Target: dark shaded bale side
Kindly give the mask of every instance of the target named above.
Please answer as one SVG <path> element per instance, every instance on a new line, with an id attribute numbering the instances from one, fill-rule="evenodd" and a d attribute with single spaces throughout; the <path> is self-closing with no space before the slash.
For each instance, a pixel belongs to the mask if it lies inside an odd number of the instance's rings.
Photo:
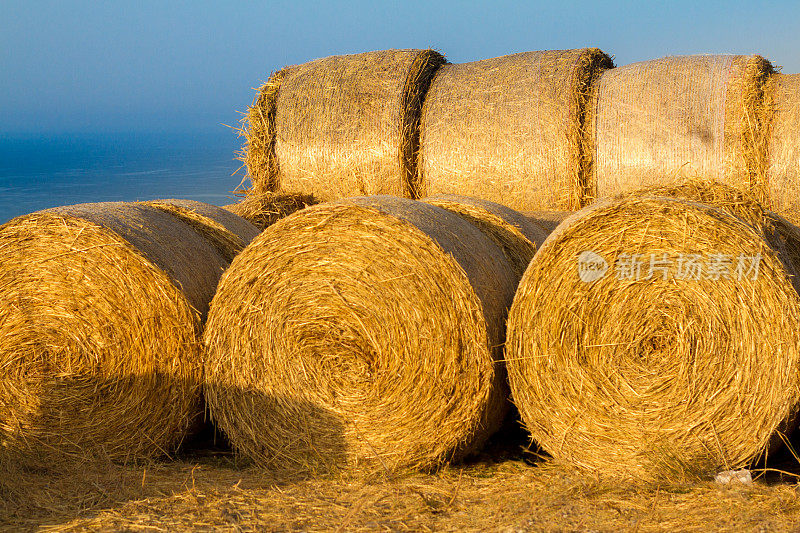
<path id="1" fill-rule="evenodd" d="M 518 279 L 522 276 L 539 245 L 543 243 L 549 232 L 534 219 L 507 207 L 490 201 L 455 195 L 439 195 L 420 200 L 455 213 L 480 230 L 503 250 L 507 260 L 514 266 Z"/>

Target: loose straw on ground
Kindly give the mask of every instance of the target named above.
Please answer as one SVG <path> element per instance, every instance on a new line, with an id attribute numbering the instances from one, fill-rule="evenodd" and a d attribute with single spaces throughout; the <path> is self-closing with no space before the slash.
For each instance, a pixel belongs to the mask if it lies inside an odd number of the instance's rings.
<path id="1" fill-rule="evenodd" d="M 391 194 L 399 196 L 415 196 L 412 190 L 419 140 L 419 119 L 424 98 L 436 70 L 445 60 L 434 50 L 385 50 L 352 55 L 334 56 L 284 68 L 272 75 L 259 91 L 243 122 L 242 131 L 246 139 L 242 157 L 255 192 L 292 191 L 314 195 L 323 200 L 362 194 Z"/>
<path id="2" fill-rule="evenodd" d="M 469 63 L 444 65 L 438 71 L 427 95 L 422 115 L 420 139 L 419 190 L 424 195 L 447 193 L 462 194 L 494 201 L 518 210 L 575 209 L 581 206 L 588 173 L 592 163 L 585 127 L 586 112 L 593 83 L 603 70 L 613 66 L 611 58 L 597 48 L 527 52 Z"/>
<path id="3" fill-rule="evenodd" d="M 534 440 L 557 459 L 606 476 L 666 480 L 694 478 L 749 465 L 781 440 L 777 433 L 791 431 L 800 393 L 797 370 L 800 359 L 800 300 L 794 283 L 797 236 L 774 231 L 767 212 L 760 219 L 752 205 L 714 207 L 686 200 L 641 194 L 603 201 L 568 218 L 539 249 L 521 282 L 508 321 L 507 362 L 513 397 Z"/>
<path id="4" fill-rule="evenodd" d="M 478 450 L 487 437 L 500 426 L 507 408 L 507 387 L 501 362 L 505 314 L 510 304 L 518 278 L 500 248 L 480 230 L 446 210 L 420 202 L 386 196 L 356 198 L 310 207 L 274 223 L 237 257 L 220 282 L 204 336 L 208 354 L 205 389 L 212 416 L 236 448 L 266 468 L 299 472 L 324 473 L 351 468 L 383 471 L 410 468 L 433 468 Z"/>
<path id="5" fill-rule="evenodd" d="M 154 203 L 97 203 L 56 208 L 19 217 L 0 227 L 0 365 L 0 455 L 36 459 L 55 454 L 80 458 L 95 455 L 121 461 L 172 453 L 202 415 L 200 327 L 221 272 L 228 265 L 232 244 L 243 245 L 258 233 L 256 228 L 223 209 L 195 202 L 170 200 Z"/>
<path id="6" fill-rule="evenodd" d="M 648 186 L 658 185 L 677 177 L 696 177 L 721 181 L 746 191 L 763 202 L 767 194 L 766 164 L 770 117 L 767 89 L 773 69 L 770 63 L 760 56 L 716 55 L 696 55 L 667 57 L 623 66 L 604 72 L 600 79 L 589 127 L 594 137 L 594 172 L 589 184 L 590 196 L 602 198 Z"/>

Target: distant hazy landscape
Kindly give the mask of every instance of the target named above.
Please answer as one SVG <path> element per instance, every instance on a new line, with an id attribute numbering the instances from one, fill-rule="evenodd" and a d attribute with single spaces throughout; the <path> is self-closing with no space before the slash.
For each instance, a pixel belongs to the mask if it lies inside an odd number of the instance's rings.
<path id="1" fill-rule="evenodd" d="M 232 176 L 240 164 L 234 157 L 241 144 L 234 131 L 220 125 L 219 132 L 198 134 L 154 133 L 26 135 L 0 135 L 0 224 L 16 216 L 51 207 L 85 202 L 146 200 L 171 197 L 192 199 L 219 205 L 234 202 L 232 191 L 241 183 L 242 171 Z"/>

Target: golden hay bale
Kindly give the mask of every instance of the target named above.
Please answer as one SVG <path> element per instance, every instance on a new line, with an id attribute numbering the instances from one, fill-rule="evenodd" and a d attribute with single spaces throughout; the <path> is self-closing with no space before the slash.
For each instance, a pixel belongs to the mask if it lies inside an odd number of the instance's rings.
<path id="1" fill-rule="evenodd" d="M 774 114 L 769 148 L 768 175 L 770 205 L 772 209 L 795 221 L 800 220 L 800 74 L 787 75 L 777 74 L 773 78 L 774 88 Z"/>
<path id="2" fill-rule="evenodd" d="M 278 220 L 306 207 L 320 203 L 312 194 L 277 192 L 251 192 L 238 203 L 229 205 L 224 208 L 245 219 L 262 230 L 267 228 Z"/>
<path id="3" fill-rule="evenodd" d="M 505 319 L 518 279 L 502 251 L 478 229 L 452 213 L 432 205 L 389 196 L 373 196 L 314 206 L 278 221 L 263 232 L 235 260 L 224 275 L 212 304 L 204 339 L 208 353 L 205 389 L 211 415 L 237 449 L 266 467 L 297 472 L 329 472 L 349 467 L 375 469 L 433 468 L 476 451 L 501 424 L 508 406 L 505 372 L 501 361 Z"/>
<path id="4" fill-rule="evenodd" d="M 18 455 L 36 457 L 52 452 L 71 456 L 100 455 L 117 460 L 165 454 L 176 448 L 202 413 L 200 333 L 201 321 L 229 258 L 196 226 L 204 215 L 213 225 L 238 231 L 236 238 L 244 243 L 257 234 L 257 229 L 222 209 L 193 202 L 164 201 L 159 209 L 145 203 L 98 203 L 61 207 L 18 217 L 0 227 L 0 368 L 0 456 Z M 184 224 L 186 212 L 195 212 L 195 224 Z M 176 206 L 182 206 L 183 216 L 172 216 Z"/>
<path id="5" fill-rule="evenodd" d="M 196 201 L 180 199 L 167 199 L 143 202 L 145 204 L 167 212 L 189 225 L 213 245 L 228 263 L 258 234 L 258 228 L 244 217 L 240 216 L 232 216 L 227 209 Z"/>
<path id="6" fill-rule="evenodd" d="M 792 255 L 772 231 L 770 221 L 751 217 L 751 224 L 723 209 L 686 200 L 640 194 L 602 201 L 571 216 L 541 246 L 522 279 L 508 318 L 507 363 L 513 398 L 532 437 L 556 458 L 604 475 L 660 480 L 692 477 L 748 465 L 780 440 L 777 432 L 790 430 L 800 397 L 797 369 L 800 361 L 800 306 Z M 752 217 L 751 207 L 734 207 L 730 211 Z"/>
<path id="7" fill-rule="evenodd" d="M 352 55 L 333 56 L 285 68 L 272 75 L 268 82 L 260 88 L 259 94 L 245 117 L 242 130 L 247 142 L 242 155 L 255 192 L 282 190 L 314 194 L 321 199 L 333 199 L 358 194 L 391 194 L 410 197 L 419 140 L 419 118 L 424 98 L 436 69 L 446 60 L 434 50 L 385 50 Z"/>
<path id="8" fill-rule="evenodd" d="M 640 189 L 616 196 L 621 199 L 628 195 L 639 197 L 661 197 L 676 198 L 704 204 L 724 211 L 750 225 L 760 233 L 766 235 L 771 227 L 770 221 L 775 216 L 764 208 L 762 204 L 746 192 L 726 184 L 712 180 L 696 179 L 690 179 L 666 183 L 662 185 Z"/>
<path id="9" fill-rule="evenodd" d="M 522 214 L 544 229 L 548 235 L 562 222 L 568 217 L 574 213 L 574 211 L 563 211 L 541 210 L 543 211 L 527 212 L 523 212 Z"/>
<path id="10" fill-rule="evenodd" d="M 543 243 L 549 233 L 533 219 L 502 205 L 489 201 L 457 195 L 437 195 L 420 200 L 426 203 L 437 206 L 457 214 L 479 229 L 499 247 L 513 266 L 519 279 L 521 277 L 539 245 Z"/>
<path id="11" fill-rule="evenodd" d="M 593 82 L 604 69 L 614 67 L 611 58 L 597 48 L 528 52 L 468 63 L 443 65 L 436 75 L 426 98 L 421 121 L 419 178 L 421 195 L 456 193 L 497 201 L 516 210 L 571 209 L 580 208 L 585 186 L 584 178 L 591 166 L 584 133 L 585 112 Z"/>
<path id="12" fill-rule="evenodd" d="M 761 56 L 713 55 L 667 57 L 623 66 L 604 72 L 600 79 L 591 121 L 594 138 L 594 171 L 589 187 L 595 196 L 601 198 L 644 187 L 657 185 L 681 175 L 722 181 L 747 191 L 763 201 L 766 195 L 766 155 L 769 114 L 765 92 L 772 69 L 772 65 Z"/>

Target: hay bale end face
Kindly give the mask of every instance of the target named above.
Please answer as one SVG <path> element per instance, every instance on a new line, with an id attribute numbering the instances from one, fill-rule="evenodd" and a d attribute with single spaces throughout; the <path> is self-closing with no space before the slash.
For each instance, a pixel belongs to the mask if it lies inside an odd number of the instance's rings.
<path id="1" fill-rule="evenodd" d="M 667 57 L 623 66 L 604 72 L 600 79 L 592 114 L 594 141 L 594 171 L 589 184 L 590 197 L 603 198 L 645 187 L 659 185 L 679 177 L 717 180 L 747 191 L 763 202 L 767 193 L 765 161 L 769 120 L 765 91 L 773 69 L 769 62 L 759 56 L 717 55 Z"/>
<path id="2" fill-rule="evenodd" d="M 271 192 L 259 193 L 251 191 L 246 197 L 236 204 L 229 205 L 224 207 L 233 213 L 247 220 L 261 230 L 265 229 L 282 218 L 312 205 L 316 205 L 319 201 L 311 194 L 279 192 Z"/>
<path id="3" fill-rule="evenodd" d="M 528 52 L 463 64 L 448 64 L 441 67 L 434 79 L 425 101 L 421 123 L 419 189 L 422 195 L 456 193 L 498 202 L 513 209 L 528 211 L 547 209 L 574 209 L 581 206 L 585 187 L 584 178 L 591 166 L 584 124 L 586 110 L 593 82 L 604 69 L 613 67 L 612 59 L 597 49 Z"/>
<path id="4" fill-rule="evenodd" d="M 558 459 L 606 476 L 658 480 L 694 478 L 748 465 L 775 444 L 777 431 L 790 429 L 800 394 L 798 383 L 800 298 L 793 283 L 794 270 L 791 254 L 769 235 L 768 224 L 760 229 L 721 209 L 681 199 L 641 196 L 631 196 L 601 202 L 568 218 L 542 245 L 522 279 L 508 321 L 507 360 L 512 395 L 534 440 Z"/>
<path id="5" fill-rule="evenodd" d="M 350 199 L 308 208 L 273 224 L 236 258 L 221 281 L 203 338 L 208 352 L 205 390 L 212 416 L 236 448 L 264 466 L 282 470 L 322 473 L 349 468 L 386 469 L 433 468 L 476 451 L 501 424 L 509 403 L 501 352 L 504 334 L 504 315 L 513 298 L 517 277 L 501 250 L 477 228 L 448 211 L 420 202 L 385 196 Z"/>
<path id="6" fill-rule="evenodd" d="M 274 74 L 263 87 L 247 115 L 243 129 L 246 139 L 244 159 L 255 192 L 282 190 L 313 194 L 324 200 L 339 198 L 360 194 L 391 194 L 399 196 L 412 196 L 418 146 L 419 119 L 423 100 L 435 71 L 445 60 L 434 50 L 387 50 L 341 56 L 333 56 L 285 68 Z"/>
<path id="7" fill-rule="evenodd" d="M 162 455 L 175 449 L 202 415 L 200 331 L 202 320 L 228 258 L 192 226 L 162 209 L 138 203 L 100 203 L 61 207 L 16 218 L 0 227 L 0 365 L 4 369 L 0 385 L 0 455 L 38 457 L 53 454 L 77 457 L 95 455 L 121 460 Z M 230 222 L 234 215 L 204 204 L 188 203 L 220 225 Z M 246 227 L 237 237 L 246 243 L 258 230 Z"/>

